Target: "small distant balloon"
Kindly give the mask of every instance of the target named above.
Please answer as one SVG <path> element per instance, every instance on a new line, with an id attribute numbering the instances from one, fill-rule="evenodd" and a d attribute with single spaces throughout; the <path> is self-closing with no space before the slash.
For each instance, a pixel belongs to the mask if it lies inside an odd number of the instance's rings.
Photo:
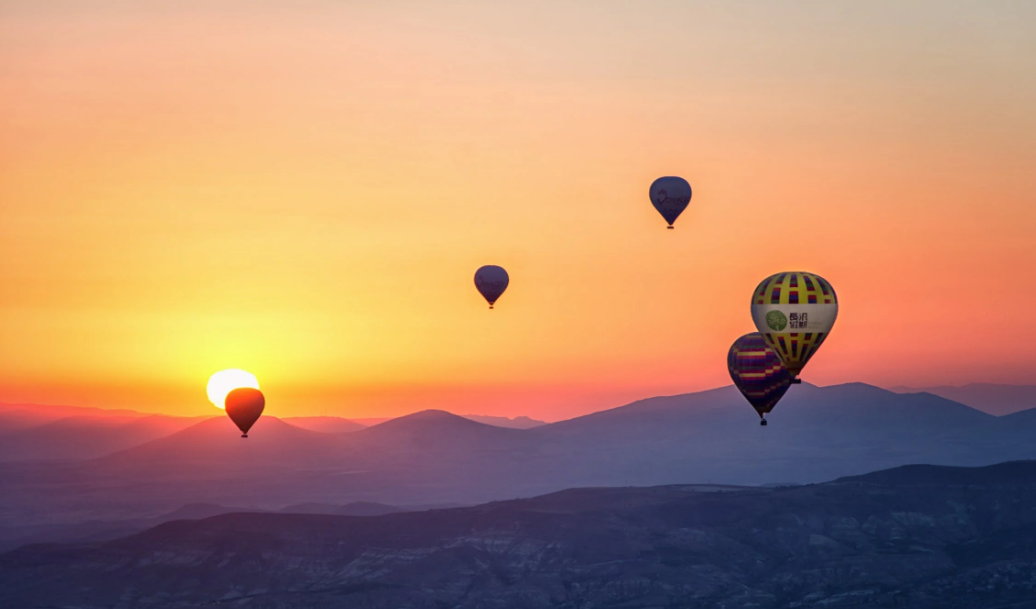
<path id="1" fill-rule="evenodd" d="M 225 409 L 227 414 L 235 424 L 242 432 L 242 438 L 248 438 L 247 433 L 263 412 L 265 405 L 265 399 L 262 393 L 257 389 L 246 387 L 242 387 L 233 390 L 228 393 L 225 400 Z"/>
<path id="2" fill-rule="evenodd" d="M 757 332 L 744 335 L 735 341 L 728 352 L 728 370 L 735 385 L 761 417 L 761 425 L 766 425 L 765 414 L 770 412 L 790 387 L 792 380 L 788 370 L 777 355 L 767 344 L 763 336 Z"/>
<path id="3" fill-rule="evenodd" d="M 652 184 L 649 190 L 649 194 L 652 204 L 667 222 L 669 230 L 673 228 L 673 224 L 688 205 L 692 196 L 692 189 L 688 182 L 680 177 L 670 176 L 656 179 Z"/>
<path id="4" fill-rule="evenodd" d="M 778 355 L 794 379 L 800 374 L 803 368 L 827 338 L 835 322 L 838 312 L 838 301 L 834 289 L 825 279 L 815 274 L 804 272 L 781 272 L 773 275 L 762 281 L 753 293 L 751 308 L 754 323 L 768 344 Z"/>
<path id="5" fill-rule="evenodd" d="M 486 265 L 478 269 L 475 274 L 474 279 L 476 288 L 489 304 L 489 308 L 492 309 L 495 302 L 504 292 L 508 286 L 509 282 L 509 277 L 507 272 L 501 267 L 493 265 Z"/>

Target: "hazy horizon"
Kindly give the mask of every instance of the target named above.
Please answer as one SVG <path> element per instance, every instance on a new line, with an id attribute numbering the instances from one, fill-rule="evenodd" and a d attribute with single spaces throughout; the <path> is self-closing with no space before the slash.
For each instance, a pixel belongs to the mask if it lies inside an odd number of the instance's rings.
<path id="1" fill-rule="evenodd" d="M 899 386 L 887 387 L 871 386 L 897 393 L 927 392 L 996 416 L 1002 416 L 1030 408 L 1036 408 L 1036 385 L 1024 385 L 969 383 L 961 385 L 947 385 L 932 387 L 915 387 Z M 674 397 L 714 391 L 729 388 L 732 384 L 726 384 L 694 391 L 670 394 L 642 394 L 616 404 L 603 404 L 599 407 L 588 406 L 566 418 L 539 418 L 530 416 L 520 411 L 509 411 L 505 414 L 487 414 L 441 403 L 423 407 L 418 401 L 409 409 L 403 404 L 400 411 L 389 417 L 351 417 L 333 413 L 334 407 L 318 408 L 312 412 L 283 414 L 281 406 L 274 406 L 264 415 L 284 419 L 314 417 L 330 417 L 359 422 L 364 425 L 371 425 L 428 410 L 439 410 L 463 417 L 479 417 L 509 419 L 525 418 L 549 424 L 618 408 L 642 401 L 662 397 Z M 11 406 L 92 408 L 107 412 L 124 411 L 143 414 L 167 414 L 161 406 L 142 404 L 137 407 L 119 407 L 91 406 L 68 403 L 37 403 L 0 401 L 0 405 Z M 224 417 L 224 411 L 209 404 L 198 407 L 192 411 L 185 410 L 170 416 L 197 417 Z M 828 385 L 805 384 L 820 388 L 862 383 L 860 380 Z M 1005 407 L 1004 403 L 1010 403 L 1010 407 Z"/>

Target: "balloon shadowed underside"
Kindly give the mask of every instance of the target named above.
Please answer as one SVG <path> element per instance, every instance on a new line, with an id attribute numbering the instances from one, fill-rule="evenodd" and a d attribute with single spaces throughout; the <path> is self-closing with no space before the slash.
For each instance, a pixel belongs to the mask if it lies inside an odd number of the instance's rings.
<path id="1" fill-rule="evenodd" d="M 692 196 L 692 189 L 688 182 L 683 178 L 672 176 L 657 178 L 652 184 L 649 190 L 650 200 L 656 209 L 668 223 L 668 228 L 672 229 L 675 221 L 688 205 Z"/>
<path id="2" fill-rule="evenodd" d="M 815 274 L 804 272 L 783 272 L 771 276 L 760 283 L 753 294 L 751 308 L 753 320 L 758 330 L 787 368 L 793 378 L 797 376 L 827 338 L 837 317 L 838 301 L 833 287 L 823 278 Z"/>
<path id="3" fill-rule="evenodd" d="M 487 265 L 479 268 L 475 273 L 474 280 L 476 288 L 489 304 L 491 310 L 496 301 L 504 292 L 508 286 L 509 282 L 509 277 L 506 271 L 501 267 L 493 265 Z"/>
<path id="4" fill-rule="evenodd" d="M 735 385 L 761 417 L 765 420 L 764 415 L 770 412 L 790 387 L 792 379 L 788 370 L 760 333 L 751 333 L 738 338 L 731 347 L 728 353 L 728 370 Z"/>
<path id="5" fill-rule="evenodd" d="M 251 388 L 237 388 L 228 393 L 225 399 L 225 409 L 227 414 L 242 432 L 242 437 L 247 439 L 247 433 L 263 412 L 265 405 L 265 398 L 259 390 Z"/>

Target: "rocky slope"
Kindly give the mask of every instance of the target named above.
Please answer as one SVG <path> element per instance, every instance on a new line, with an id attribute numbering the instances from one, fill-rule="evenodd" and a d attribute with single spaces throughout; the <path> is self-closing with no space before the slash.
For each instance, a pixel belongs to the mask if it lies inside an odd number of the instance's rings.
<path id="1" fill-rule="evenodd" d="M 9 607 L 194 607 L 205 604 L 265 608 L 346 607 L 383 608 L 708 607 L 856 607 L 967 608 L 1024 607 L 1036 597 L 1036 461 L 977 468 L 909 467 L 815 485 L 767 489 L 714 486 L 576 489 L 530 499 L 491 503 L 476 507 L 364 517 L 272 514 L 229 514 L 201 520 L 173 522 L 112 542 L 78 545 L 28 546 L 0 556 L 0 596 Z"/>

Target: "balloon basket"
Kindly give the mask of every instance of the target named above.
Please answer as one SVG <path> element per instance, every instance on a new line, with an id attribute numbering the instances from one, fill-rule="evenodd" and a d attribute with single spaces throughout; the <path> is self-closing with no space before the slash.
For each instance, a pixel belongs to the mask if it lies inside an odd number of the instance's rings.
<path id="1" fill-rule="evenodd" d="M 797 378 L 793 378 L 791 381 L 791 384 L 800 384 L 802 383 L 801 379 Z"/>
<path id="2" fill-rule="evenodd" d="M 242 434 L 241 437 L 244 438 L 248 438 L 248 435 L 246 434 Z"/>
<path id="3" fill-rule="evenodd" d="M 767 426 L 768 424 L 767 420 L 766 419 L 762 419 L 760 422 L 760 426 Z"/>
<path id="4" fill-rule="evenodd" d="M 494 308 L 491 304 L 489 307 L 489 310 L 493 310 Z"/>
<path id="5" fill-rule="evenodd" d="M 672 230 L 675 228 L 671 225 L 666 227 L 668 228 L 666 229 Z"/>

